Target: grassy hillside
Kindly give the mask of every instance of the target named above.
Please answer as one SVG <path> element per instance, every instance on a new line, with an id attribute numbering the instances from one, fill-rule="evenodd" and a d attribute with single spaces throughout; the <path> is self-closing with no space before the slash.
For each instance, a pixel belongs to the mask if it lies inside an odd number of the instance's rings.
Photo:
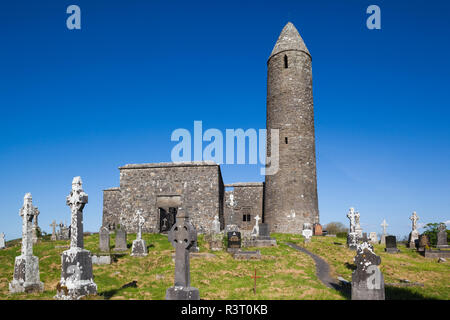
<path id="1" fill-rule="evenodd" d="M 384 251 L 384 246 L 378 244 L 374 246 L 375 253 L 381 257 L 381 263 L 380 268 L 383 274 L 386 284 L 400 284 L 404 279 L 408 280 L 412 283 L 420 283 L 424 286 L 417 286 L 401 287 L 386 285 L 386 299 L 450 299 L 450 262 L 438 263 L 437 259 L 426 258 L 421 255 L 415 250 L 407 248 L 402 245 L 397 245 L 401 252 L 397 254 L 389 254 Z M 325 259 L 330 265 L 332 271 L 332 275 L 336 278 L 340 276 L 351 282 L 351 275 L 354 268 L 353 259 L 356 253 L 342 246 L 346 243 L 346 239 L 329 237 L 313 237 L 312 243 L 306 246 L 307 249 Z"/>
<path id="2" fill-rule="evenodd" d="M 209 251 L 201 235 L 199 238 L 200 253 L 210 252 L 216 256 L 191 259 L 191 285 L 198 288 L 202 299 L 346 299 L 347 297 L 339 292 L 326 287 L 316 278 L 314 262 L 310 257 L 285 245 L 286 240 L 302 245 L 302 236 L 274 234 L 278 241 L 279 246 L 275 248 L 260 248 L 263 259 L 254 261 L 234 260 L 229 253 Z M 173 285 L 174 263 L 172 259 L 173 249 L 164 235 L 156 234 L 142 235 L 150 249 L 147 257 L 116 256 L 116 261 L 110 265 L 94 265 L 94 280 L 98 287 L 98 295 L 88 299 L 164 299 L 166 289 Z M 399 282 L 400 278 L 425 283 L 424 287 L 395 288 L 387 287 L 387 298 L 420 299 L 450 299 L 450 267 L 448 263 L 436 263 L 436 259 L 427 259 L 405 249 L 399 255 L 386 255 L 380 246 L 376 246 L 376 252 L 382 256 L 382 270 L 385 276 L 386 282 Z M 0 299 L 52 299 L 56 292 L 56 286 L 60 277 L 60 253 L 67 249 L 54 247 L 68 245 L 69 241 L 42 241 L 34 246 L 34 253 L 40 259 L 40 275 L 46 290 L 41 294 L 8 294 L 8 284 L 12 279 L 15 256 L 20 254 L 20 243 L 0 251 Z M 329 237 L 314 237 L 312 243 L 306 247 L 330 263 L 334 276 L 340 275 L 350 281 L 354 252 L 334 244 L 345 241 Z M 85 247 L 95 254 L 98 250 L 98 235 L 85 236 Z M 256 296 L 253 292 L 253 274 L 256 267 L 258 277 Z M 136 235 L 128 235 L 128 243 L 130 247 Z M 136 280 L 138 285 L 121 288 Z M 115 245 L 113 238 L 111 246 Z"/>

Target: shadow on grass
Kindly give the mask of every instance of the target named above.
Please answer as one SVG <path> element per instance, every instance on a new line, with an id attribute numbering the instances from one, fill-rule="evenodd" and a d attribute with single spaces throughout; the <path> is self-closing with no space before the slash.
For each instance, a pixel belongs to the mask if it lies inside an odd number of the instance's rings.
<path id="1" fill-rule="evenodd" d="M 345 266 L 346 268 L 352 270 L 352 271 L 356 270 L 356 265 L 348 263 L 347 261 L 345 264 Z"/>
<path id="2" fill-rule="evenodd" d="M 128 283 L 124 285 L 117 289 L 113 289 L 109 290 L 99 293 L 99 295 L 104 297 L 105 300 L 108 300 L 118 293 L 123 289 L 133 287 L 131 288 L 136 288 L 137 286 L 137 281 L 135 280 L 133 281 Z"/>
<path id="3" fill-rule="evenodd" d="M 399 287 L 391 286 L 385 286 L 385 296 L 386 300 L 437 300 L 439 299 L 423 296 L 422 294 L 412 291 L 408 288 Z"/>
<path id="4" fill-rule="evenodd" d="M 438 300 L 438 299 L 427 297 L 419 293 L 413 291 L 408 288 L 399 287 L 391 286 L 385 286 L 385 299 L 388 300 Z M 331 283 L 332 287 L 337 291 L 344 297 L 349 300 L 351 300 L 351 283 L 344 283 Z"/>

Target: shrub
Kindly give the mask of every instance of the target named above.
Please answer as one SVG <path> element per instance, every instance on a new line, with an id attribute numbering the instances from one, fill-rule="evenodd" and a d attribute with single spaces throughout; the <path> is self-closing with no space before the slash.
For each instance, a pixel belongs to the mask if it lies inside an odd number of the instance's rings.
<path id="1" fill-rule="evenodd" d="M 346 232 L 348 231 L 347 227 L 346 227 L 340 222 L 331 222 L 327 224 L 324 229 L 325 230 L 329 233 L 327 234 L 336 234 Z"/>
<path id="2" fill-rule="evenodd" d="M 348 234 L 347 232 L 338 232 L 337 234 L 336 232 L 336 237 L 341 238 L 347 238 Z"/>

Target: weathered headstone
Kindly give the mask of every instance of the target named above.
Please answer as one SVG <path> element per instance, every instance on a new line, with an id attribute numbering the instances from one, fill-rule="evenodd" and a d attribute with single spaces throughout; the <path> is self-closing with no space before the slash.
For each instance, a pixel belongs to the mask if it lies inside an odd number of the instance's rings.
<path id="1" fill-rule="evenodd" d="M 132 245 L 132 249 L 131 256 L 147 256 L 148 254 L 147 248 L 145 240 L 142 239 L 142 227 L 145 223 L 145 219 L 142 215 L 142 211 L 138 210 L 136 218 L 138 225 L 137 239 L 133 241 Z"/>
<path id="2" fill-rule="evenodd" d="M 109 231 L 107 227 L 102 226 L 99 231 L 99 248 L 100 252 L 109 252 L 110 250 L 110 235 Z"/>
<path id="3" fill-rule="evenodd" d="M 220 225 L 219 216 L 217 215 L 216 214 L 213 221 L 213 225 L 212 229 L 213 233 L 217 233 L 216 234 L 220 233 L 221 229 L 220 231 Z"/>
<path id="4" fill-rule="evenodd" d="M 72 184 L 72 189 L 66 200 L 66 204 L 70 207 L 71 213 L 71 236 L 70 249 L 63 252 L 61 258 L 62 266 L 61 279 L 57 286 L 57 293 L 54 298 L 60 300 L 76 300 L 88 295 L 93 295 L 97 293 L 97 286 L 93 280 L 93 276 L 92 259 L 90 251 L 84 249 L 83 228 L 83 210 L 88 201 L 88 196 L 83 190 L 81 177 L 74 177 Z"/>
<path id="5" fill-rule="evenodd" d="M 209 245 L 209 248 L 213 251 L 219 251 L 223 249 L 223 239 L 224 235 L 222 231 L 221 233 L 220 227 L 220 223 L 218 215 L 217 214 L 214 218 L 213 222 L 213 226 L 210 232 L 205 235 L 205 241 L 207 241 Z"/>
<path id="6" fill-rule="evenodd" d="M 303 226 L 302 235 L 303 235 L 305 239 L 304 238 L 304 243 L 308 243 L 311 242 L 311 238 L 313 234 L 312 227 L 310 223 L 304 223 Z"/>
<path id="7" fill-rule="evenodd" d="M 356 230 L 356 219 L 357 215 L 359 218 L 359 213 L 355 212 L 354 208 L 350 208 L 348 213 L 347 214 L 347 218 L 349 219 L 350 223 L 349 233 L 347 237 L 347 244 L 348 248 L 352 250 L 356 250 L 357 244 L 359 239 L 358 232 Z"/>
<path id="8" fill-rule="evenodd" d="M 271 239 L 270 234 L 270 227 L 268 223 L 261 223 L 259 227 L 259 234 L 258 239 L 265 240 L 269 240 Z"/>
<path id="9" fill-rule="evenodd" d="M 369 238 L 371 243 L 376 243 L 378 242 L 377 233 L 375 232 L 370 232 L 369 234 Z"/>
<path id="10" fill-rule="evenodd" d="M 5 247 L 5 234 L 2 232 L 0 235 L 0 249 L 4 249 Z"/>
<path id="11" fill-rule="evenodd" d="M 385 222 L 387 221 L 384 219 L 381 225 L 383 228 L 383 232 L 381 236 L 380 243 L 384 245 L 386 242 L 385 240 L 387 235 L 386 231 L 386 227 L 389 225 Z"/>
<path id="12" fill-rule="evenodd" d="M 447 234 L 446 227 L 445 223 L 440 223 L 439 228 L 438 226 L 437 241 L 437 248 L 450 248 L 447 241 Z"/>
<path id="13" fill-rule="evenodd" d="M 397 249 L 397 244 L 396 237 L 391 235 L 390 236 L 386 236 L 385 240 L 386 242 L 386 246 L 385 251 L 389 253 L 398 253 L 399 251 L 398 247 Z"/>
<path id="14" fill-rule="evenodd" d="M 125 230 L 121 227 L 119 228 L 117 228 L 115 232 L 115 246 L 114 250 L 117 251 L 126 251 L 128 250 L 127 243 L 127 235 L 126 230 Z"/>
<path id="15" fill-rule="evenodd" d="M 44 284 L 40 281 L 39 266 L 39 261 L 37 256 L 33 256 L 33 245 L 32 224 L 33 218 L 36 212 L 32 202 L 32 197 L 30 193 L 27 193 L 24 198 L 23 206 L 20 210 L 20 215 L 22 218 L 22 240 L 21 255 L 15 258 L 15 263 L 13 279 L 9 284 L 9 291 L 12 293 L 24 292 L 28 293 L 33 292 L 42 292 L 44 289 Z"/>
<path id="16" fill-rule="evenodd" d="M 188 213 L 180 208 L 179 209 L 176 222 L 172 227 L 168 234 L 168 239 L 175 248 L 175 273 L 174 286 L 167 289 L 165 300 L 200 300 L 199 289 L 190 286 L 190 255 L 189 248 L 195 244 L 195 241 L 197 232 L 190 222 L 189 219 Z"/>
<path id="17" fill-rule="evenodd" d="M 412 222 L 412 230 L 410 234 L 409 233 L 408 247 L 411 248 L 416 248 L 418 245 L 419 233 L 417 229 L 417 222 L 419 219 L 419 218 L 416 213 L 417 212 L 413 212 L 412 217 L 411 215 L 410 219 Z"/>
<path id="18" fill-rule="evenodd" d="M 384 278 L 378 266 L 381 262 L 381 258 L 374 253 L 372 245 L 367 240 L 357 244 L 356 253 L 354 260 L 357 269 L 352 273 L 351 294 L 351 300 L 385 300 Z"/>
<path id="19" fill-rule="evenodd" d="M 419 236 L 418 252 L 419 251 L 425 251 L 425 249 L 430 249 L 431 246 L 430 241 L 427 235 L 425 234 L 423 234 Z"/>
<path id="20" fill-rule="evenodd" d="M 35 208 L 35 213 L 33 219 L 32 235 L 33 239 L 33 243 L 37 243 L 38 241 L 38 233 L 40 233 L 40 229 L 38 225 L 38 217 L 40 213 L 40 212 L 36 206 Z"/>
<path id="21" fill-rule="evenodd" d="M 57 239 L 60 240 L 70 240 L 71 236 L 70 235 L 71 231 L 69 230 L 72 228 L 66 226 L 65 223 L 61 222 L 59 225 L 60 229 L 57 235 Z"/>
<path id="22" fill-rule="evenodd" d="M 51 240 L 55 241 L 56 239 L 57 241 L 56 228 L 56 221 L 54 220 L 52 224 L 49 225 L 52 227 L 52 231 Z"/>

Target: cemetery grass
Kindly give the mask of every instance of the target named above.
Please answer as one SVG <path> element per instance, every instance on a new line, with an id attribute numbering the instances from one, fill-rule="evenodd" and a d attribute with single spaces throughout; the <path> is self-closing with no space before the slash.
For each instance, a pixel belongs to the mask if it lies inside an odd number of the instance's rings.
<path id="1" fill-rule="evenodd" d="M 200 248 L 200 254 L 209 253 L 215 255 L 210 257 L 191 258 L 191 286 L 199 288 L 201 299 L 210 300 L 222 300 L 239 299 L 248 300 L 271 299 L 275 300 L 290 299 L 314 300 L 333 299 L 349 299 L 348 295 L 326 287 L 317 277 L 314 261 L 307 255 L 289 247 L 284 243 L 291 242 L 303 247 L 303 239 L 300 235 L 272 234 L 277 240 L 279 247 L 259 248 L 243 248 L 250 250 L 261 250 L 262 260 L 235 260 L 225 251 L 210 251 L 200 234 L 198 241 Z M 174 264 L 172 257 L 174 250 L 168 241 L 167 236 L 159 234 L 144 234 L 149 253 L 147 257 L 132 257 L 128 254 L 116 255 L 112 265 L 94 265 L 94 280 L 98 287 L 98 295 L 85 298 L 91 300 L 125 300 L 142 299 L 147 300 L 164 299 L 167 288 L 173 286 Z M 435 259 L 425 258 L 405 248 L 400 248 L 402 252 L 396 255 L 384 253 L 382 246 L 376 245 L 375 252 L 382 257 L 381 269 L 387 283 L 397 283 L 402 279 L 424 283 L 424 287 L 397 288 L 386 286 L 386 299 L 450 299 L 450 266 L 446 263 L 437 263 Z M 15 256 L 20 255 L 20 242 L 18 241 L 12 246 L 0 251 L 0 299 L 53 299 L 61 271 L 61 254 L 66 248 L 55 246 L 68 246 L 69 241 L 42 241 L 34 245 L 34 255 L 39 257 L 40 278 L 44 283 L 45 292 L 38 294 L 9 294 L 8 283 L 12 280 Z M 355 252 L 334 244 L 339 243 L 345 244 L 345 239 L 330 237 L 313 237 L 312 242 L 305 247 L 320 256 L 329 263 L 333 277 L 341 276 L 350 281 Z M 98 233 L 85 237 L 85 248 L 98 255 Z M 253 292 L 253 276 L 255 268 L 258 276 L 255 295 Z M 130 234 L 127 238 L 129 254 L 135 235 Z M 111 239 L 111 248 L 114 248 L 114 235 Z"/>
<path id="2" fill-rule="evenodd" d="M 387 300 L 420 299 L 431 299 L 450 300 L 450 265 L 448 261 L 444 263 L 438 263 L 436 258 L 425 258 L 413 249 L 406 248 L 403 244 L 397 243 L 401 253 L 393 254 L 389 254 L 384 251 L 384 245 L 374 244 L 375 253 L 381 257 L 381 263 L 380 268 L 383 274 L 386 285 L 385 290 Z M 333 237 L 313 237 L 310 244 L 304 245 L 302 240 L 296 240 L 291 242 L 304 247 L 310 251 L 320 256 L 329 263 L 332 277 L 336 278 L 340 276 L 351 282 L 351 276 L 352 272 L 355 267 L 353 260 L 356 252 L 350 250 L 345 247 L 346 239 Z M 403 286 L 405 279 L 413 283 L 423 284 L 423 286 Z"/>
<path id="3" fill-rule="evenodd" d="M 316 276 L 314 261 L 308 256 L 290 248 L 281 241 L 277 247 L 265 248 L 258 248 L 262 255 L 262 260 L 234 260 L 230 254 L 225 251 L 210 251 L 203 240 L 203 236 L 199 235 L 198 243 L 200 248 L 200 253 L 210 253 L 214 255 L 210 257 L 191 258 L 191 286 L 199 288 L 202 300 L 257 299 L 346 299 L 340 293 L 324 286 Z M 110 265 L 93 265 L 94 281 L 98 287 L 98 295 L 88 297 L 85 299 L 121 300 L 146 299 L 144 300 L 164 299 L 167 288 L 173 286 L 174 264 L 172 257 L 174 250 L 164 234 L 144 234 L 148 249 L 148 257 L 132 257 L 128 255 L 117 255 L 115 261 Z M 68 248 L 55 248 L 55 246 L 68 246 L 69 241 L 43 241 L 34 245 L 34 255 L 39 257 L 40 278 L 44 283 L 44 292 L 31 294 L 9 294 L 8 284 L 12 279 L 14 267 L 14 258 L 20 254 L 20 242 L 0 252 L 0 299 L 52 299 L 56 292 L 56 285 L 60 279 L 61 267 L 61 253 Z M 98 233 L 85 237 L 85 248 L 93 254 L 98 254 Z M 256 269 L 257 277 L 256 295 L 252 292 L 254 281 L 251 277 Z M 132 234 L 127 237 L 129 252 L 136 235 Z M 111 248 L 114 248 L 114 235 L 111 239 Z M 299 240 L 301 236 L 292 236 L 292 240 Z M 247 248 L 252 251 L 257 248 Z"/>

